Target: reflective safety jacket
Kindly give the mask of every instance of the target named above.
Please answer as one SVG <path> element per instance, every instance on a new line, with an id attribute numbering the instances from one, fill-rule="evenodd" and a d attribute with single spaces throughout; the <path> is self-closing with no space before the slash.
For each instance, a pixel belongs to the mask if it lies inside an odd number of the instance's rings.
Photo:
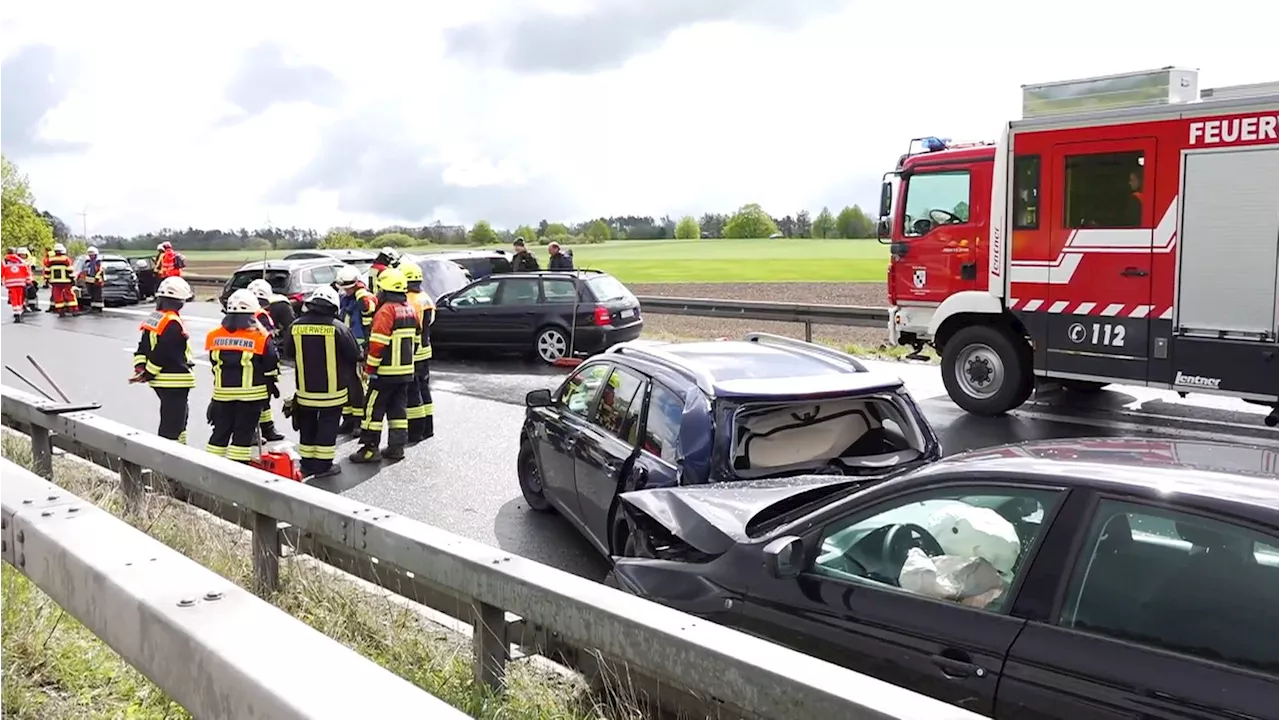
<path id="1" fill-rule="evenodd" d="M 387 293 L 385 302 L 377 308 L 372 323 L 365 368 L 366 375 L 372 378 L 394 382 L 409 382 L 413 377 L 415 367 L 414 356 L 420 332 L 418 311 L 401 293 Z"/>
<path id="2" fill-rule="evenodd" d="M 292 325 L 285 341 L 285 355 L 295 360 L 296 401 L 300 406 L 318 408 L 344 406 L 347 400 L 347 389 L 354 380 L 356 365 L 360 360 L 360 350 L 350 330 L 331 315 L 305 311 Z"/>
<path id="3" fill-rule="evenodd" d="M 408 302 L 413 305 L 417 311 L 421 331 L 415 347 L 414 359 L 416 363 L 432 359 L 432 348 L 430 340 L 430 327 L 434 322 L 436 314 L 436 307 L 430 296 L 426 292 L 410 290 L 407 294 Z"/>
<path id="4" fill-rule="evenodd" d="M 347 324 L 356 340 L 363 345 L 367 345 L 370 329 L 377 306 L 377 297 L 362 285 L 358 285 L 354 294 L 341 296 L 340 315 Z"/>
<path id="5" fill-rule="evenodd" d="M 268 299 L 266 309 L 274 325 L 274 335 L 278 342 L 283 343 L 289 332 L 295 316 L 291 301 L 285 295 L 274 293 Z"/>
<path id="6" fill-rule="evenodd" d="M 3 283 L 6 288 L 25 288 L 31 281 L 30 267 L 17 254 L 7 254 L 3 260 Z"/>
<path id="7" fill-rule="evenodd" d="M 89 284 L 101 285 L 105 283 L 105 277 L 103 265 L 100 257 L 87 257 L 83 265 L 79 277 Z"/>
<path id="8" fill-rule="evenodd" d="M 55 254 L 48 258 L 46 262 L 46 275 L 47 281 L 51 284 L 73 284 L 72 269 L 73 262 L 66 254 Z"/>
<path id="9" fill-rule="evenodd" d="M 192 370 L 193 364 L 185 325 L 177 312 L 170 310 L 165 311 L 155 310 L 140 324 L 141 336 L 133 360 L 135 371 L 143 374 L 150 386 L 158 388 L 195 388 L 195 378 Z"/>
<path id="10" fill-rule="evenodd" d="M 278 375 L 278 354 L 268 335 L 260 327 L 252 326 L 245 329 L 232 331 L 222 327 L 214 328 L 206 337 L 205 349 L 209 353 L 214 379 L 213 401 L 264 401 L 269 399 L 268 386 L 274 383 Z"/>

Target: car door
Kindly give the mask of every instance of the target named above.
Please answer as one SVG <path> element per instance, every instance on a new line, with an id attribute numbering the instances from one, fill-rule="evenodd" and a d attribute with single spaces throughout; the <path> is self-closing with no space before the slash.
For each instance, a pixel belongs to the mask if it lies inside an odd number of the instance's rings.
<path id="1" fill-rule="evenodd" d="M 997 717 L 1021 720 L 1085 720 L 1095 718 L 1255 718 L 1277 718 L 1277 571 L 1280 561 L 1275 527 L 1254 527 L 1238 521 L 1186 512 L 1168 504 L 1154 504 L 1104 496 L 1097 500 L 1084 523 L 1074 562 L 1063 563 L 1061 600 L 1044 622 L 1029 622 L 1010 651 L 996 702 Z"/>
<path id="2" fill-rule="evenodd" d="M 942 477 L 935 486 L 869 501 L 818 525 L 803 537 L 808 568 L 795 578 L 750 582 L 736 621 L 743 629 L 851 669 L 983 714 L 991 714 L 1006 654 L 1026 621 L 1009 614 L 1026 569 L 1066 492 L 1058 488 L 1012 483 L 949 483 Z"/>
<path id="3" fill-rule="evenodd" d="M 645 377 L 631 370 L 615 366 L 607 381 L 603 384 L 592 415 L 581 433 L 575 457 L 575 481 L 578 497 L 589 538 L 605 554 L 611 554 L 612 509 L 623 479 L 630 470 L 636 455 L 648 383 Z"/>
<path id="4" fill-rule="evenodd" d="M 575 470 L 577 448 L 592 416 L 599 392 L 611 370 L 610 363 L 583 364 L 562 384 L 555 395 L 552 406 L 541 413 L 543 420 L 540 429 L 535 429 L 535 449 L 545 495 L 565 515 L 576 523 L 584 525 L 576 487 Z"/>
<path id="5" fill-rule="evenodd" d="M 494 298 L 499 289 L 499 283 L 495 280 L 483 280 L 470 285 L 449 298 L 447 303 L 438 304 L 436 322 L 432 328 L 432 341 L 443 346 L 468 346 L 485 343 L 492 332 L 490 313 Z"/>
<path id="6" fill-rule="evenodd" d="M 536 277 L 510 277 L 497 280 L 499 288 L 489 313 L 490 331 L 490 342 L 509 348 L 523 348 L 531 346 L 542 309 L 540 283 Z"/>

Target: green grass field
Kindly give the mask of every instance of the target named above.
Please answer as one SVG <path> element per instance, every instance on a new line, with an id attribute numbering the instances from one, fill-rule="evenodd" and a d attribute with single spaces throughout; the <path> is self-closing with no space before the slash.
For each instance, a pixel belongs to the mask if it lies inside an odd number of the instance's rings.
<path id="1" fill-rule="evenodd" d="M 752 239 L 737 240 L 616 241 L 595 245 L 572 246 L 576 266 L 605 270 L 627 283 L 800 282 L 884 282 L 889 248 L 873 240 Z M 262 253 L 249 251 L 196 251 L 185 253 L 194 272 L 216 274 L 228 272 L 238 263 L 262 259 Z M 448 245 L 406 250 L 418 253 L 454 249 Z M 545 266 L 545 248 L 535 248 L 540 260 Z M 279 257 L 287 253 L 269 250 L 266 257 Z"/>

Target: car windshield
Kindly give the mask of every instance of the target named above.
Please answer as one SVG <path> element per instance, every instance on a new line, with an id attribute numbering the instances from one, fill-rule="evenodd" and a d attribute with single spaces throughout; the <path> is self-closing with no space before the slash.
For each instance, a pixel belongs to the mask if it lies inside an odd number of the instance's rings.
<path id="1" fill-rule="evenodd" d="M 287 292 L 290 281 L 290 273 L 286 270 L 266 270 L 265 277 L 274 292 L 283 294 Z M 259 270 L 238 271 L 232 278 L 230 285 L 231 290 L 245 289 L 254 280 L 264 277 L 264 272 Z"/>
<path id="2" fill-rule="evenodd" d="M 464 287 L 470 282 L 467 271 L 451 261 L 429 260 L 420 261 L 420 266 L 423 273 L 423 289 L 435 300 L 445 293 L 455 292 Z"/>
<path id="3" fill-rule="evenodd" d="M 747 479 L 817 472 L 848 475 L 878 474 L 921 459 L 926 449 L 925 435 L 904 400 L 895 393 L 879 393 L 871 395 L 862 394 L 816 400 L 740 403 L 726 407 L 732 416 L 731 465 L 736 476 Z"/>
<path id="4" fill-rule="evenodd" d="M 588 279 L 587 284 L 599 302 L 605 302 L 613 300 L 636 300 L 631 292 L 617 279 L 608 275 L 601 275 Z"/>

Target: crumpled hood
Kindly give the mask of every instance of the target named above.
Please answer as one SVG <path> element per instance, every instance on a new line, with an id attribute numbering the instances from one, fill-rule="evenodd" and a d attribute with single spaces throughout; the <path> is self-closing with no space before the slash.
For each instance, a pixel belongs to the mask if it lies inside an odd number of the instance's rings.
<path id="1" fill-rule="evenodd" d="M 710 554 L 723 554 L 735 544 L 749 540 L 744 530 L 750 520 L 760 512 L 783 500 L 814 488 L 838 484 L 851 485 L 867 482 L 868 478 L 831 475 L 804 475 L 792 477 L 731 482 L 706 485 L 633 491 L 620 496 L 623 503 L 648 515 L 678 537 L 702 552 Z"/>

